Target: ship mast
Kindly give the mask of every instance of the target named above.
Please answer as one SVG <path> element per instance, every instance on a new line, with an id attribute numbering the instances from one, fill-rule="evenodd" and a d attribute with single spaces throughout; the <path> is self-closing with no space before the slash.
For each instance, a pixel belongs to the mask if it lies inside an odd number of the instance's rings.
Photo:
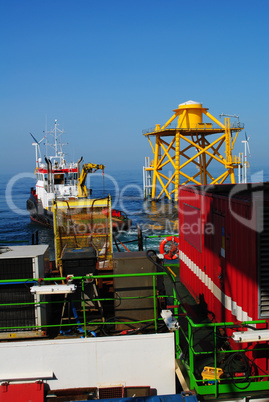
<path id="1" fill-rule="evenodd" d="M 50 131 L 45 131 L 45 133 L 51 135 L 53 138 L 53 143 L 48 143 L 50 142 L 46 141 L 46 154 L 47 158 L 51 160 L 51 161 L 58 162 L 60 166 L 64 164 L 64 154 L 62 148 L 64 144 L 61 141 L 61 137 L 64 132 L 64 130 L 60 130 L 58 127 L 57 120 L 55 120 L 54 127 L 54 129 Z M 48 155 L 48 147 L 51 147 L 54 151 L 54 155 Z"/>

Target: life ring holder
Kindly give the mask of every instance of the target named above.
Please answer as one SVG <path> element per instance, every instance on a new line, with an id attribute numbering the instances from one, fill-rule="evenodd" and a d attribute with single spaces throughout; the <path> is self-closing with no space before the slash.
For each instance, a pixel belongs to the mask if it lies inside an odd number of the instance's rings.
<path id="1" fill-rule="evenodd" d="M 178 258 L 179 256 L 179 238 L 174 236 L 169 236 L 167 237 L 161 241 L 159 248 L 160 254 L 162 254 L 163 255 L 165 259 L 172 260 L 174 260 Z M 171 248 L 169 252 L 168 254 L 165 250 L 165 246 L 167 242 L 171 242 Z"/>

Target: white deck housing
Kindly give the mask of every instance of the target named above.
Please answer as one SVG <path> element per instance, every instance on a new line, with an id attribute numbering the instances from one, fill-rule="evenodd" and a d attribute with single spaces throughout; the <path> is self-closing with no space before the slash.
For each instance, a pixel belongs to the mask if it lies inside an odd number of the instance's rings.
<path id="1" fill-rule="evenodd" d="M 17 342 L 0 342 L 0 361 L 5 363 L 0 365 L 0 382 L 7 381 L 22 381 L 42 379 L 49 384 L 51 390 L 83 387 L 122 386 L 149 386 L 157 391 L 158 395 L 175 394 L 175 366 L 174 333 L 169 333 L 158 334 L 95 338 L 52 340 L 40 340 Z"/>

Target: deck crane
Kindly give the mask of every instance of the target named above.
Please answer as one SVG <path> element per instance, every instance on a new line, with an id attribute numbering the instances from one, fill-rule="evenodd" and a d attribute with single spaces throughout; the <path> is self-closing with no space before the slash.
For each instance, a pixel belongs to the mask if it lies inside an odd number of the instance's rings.
<path id="1" fill-rule="evenodd" d="M 83 164 L 83 166 L 77 182 L 78 186 L 78 198 L 87 198 L 88 194 L 86 186 L 86 180 L 88 173 L 92 173 L 94 169 L 94 171 L 95 171 L 99 169 L 104 170 L 105 166 L 100 164 L 86 163 L 88 164 Z"/>
<path id="2" fill-rule="evenodd" d="M 86 180 L 88 173 L 92 173 L 95 171 L 100 169 L 102 170 L 106 169 L 104 165 L 95 164 L 91 163 L 83 164 L 82 169 L 80 174 L 80 162 L 82 161 L 82 157 L 77 163 L 78 169 L 78 177 L 77 181 L 78 193 L 78 198 L 88 198 L 88 193 L 86 185 Z M 125 212 L 119 210 L 111 209 L 112 219 L 112 227 L 115 232 L 121 230 L 128 230 L 132 224 L 132 220 L 128 218 Z M 103 212 L 105 212 L 105 208 L 104 210 Z"/>

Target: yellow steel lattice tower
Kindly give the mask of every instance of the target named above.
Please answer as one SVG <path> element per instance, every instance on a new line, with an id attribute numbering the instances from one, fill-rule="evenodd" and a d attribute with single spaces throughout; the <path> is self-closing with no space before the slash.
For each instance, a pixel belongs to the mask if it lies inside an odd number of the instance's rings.
<path id="1" fill-rule="evenodd" d="M 146 165 L 144 168 L 144 193 L 145 197 L 149 196 L 154 199 L 158 199 L 165 196 L 169 199 L 177 201 L 179 185 L 192 184 L 200 185 L 215 184 L 221 184 L 230 178 L 231 183 L 235 183 L 235 178 L 234 169 L 238 166 L 238 162 L 237 158 L 232 156 L 232 151 L 239 132 L 242 128 L 239 122 L 231 127 L 229 118 L 225 118 L 225 124 L 223 124 L 208 112 L 208 109 L 203 107 L 201 103 L 189 101 L 179 105 L 177 109 L 173 110 L 174 114 L 163 126 L 157 123 L 154 131 L 150 130 L 144 134 L 148 139 L 153 151 L 153 160 L 146 159 Z M 209 122 L 203 123 L 203 115 L 209 117 Z M 172 121 L 176 122 L 175 127 L 171 127 Z M 169 170 L 169 176 L 165 172 Z"/>

